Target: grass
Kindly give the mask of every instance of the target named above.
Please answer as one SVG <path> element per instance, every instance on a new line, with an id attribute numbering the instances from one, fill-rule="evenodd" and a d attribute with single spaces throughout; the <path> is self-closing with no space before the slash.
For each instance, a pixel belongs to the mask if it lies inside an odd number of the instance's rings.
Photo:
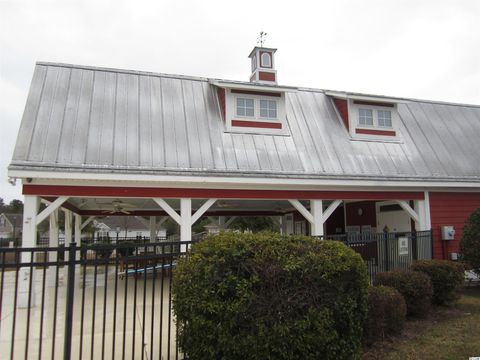
<path id="1" fill-rule="evenodd" d="M 454 360 L 458 359 L 467 360 L 471 357 L 480 356 L 480 286 L 465 289 L 458 303 L 450 307 L 434 307 L 427 319 L 418 320 L 410 320 L 406 322 L 405 328 L 401 336 L 385 340 L 376 344 L 369 348 L 364 349 L 363 360 L 396 360 L 417 359 Z"/>

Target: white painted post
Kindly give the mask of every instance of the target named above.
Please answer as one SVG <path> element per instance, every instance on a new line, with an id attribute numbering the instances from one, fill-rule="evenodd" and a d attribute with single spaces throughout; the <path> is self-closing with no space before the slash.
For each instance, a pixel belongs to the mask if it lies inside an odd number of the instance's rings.
<path id="1" fill-rule="evenodd" d="M 50 214 L 49 219 L 49 247 L 58 247 L 58 237 L 59 233 L 58 218 L 58 210 L 56 210 Z M 56 280 L 56 266 L 49 266 L 47 273 L 47 287 L 54 287 Z M 52 262 L 56 262 L 58 258 L 58 254 L 56 250 L 48 253 L 48 260 Z"/>
<path id="2" fill-rule="evenodd" d="M 192 241 L 192 204 L 190 198 L 181 198 L 180 201 L 180 214 L 181 218 L 180 225 L 180 242 L 187 241 Z M 181 245 L 181 252 L 185 252 L 187 248 L 186 245 Z"/>
<path id="3" fill-rule="evenodd" d="M 81 233 L 82 219 L 81 215 L 75 213 L 74 218 L 75 221 L 74 226 L 74 240 L 78 249 L 81 245 Z M 75 287 L 79 287 L 80 283 L 80 265 L 76 265 L 75 278 Z M 76 260 L 80 260 L 80 250 L 77 250 L 75 256 Z"/>
<path id="4" fill-rule="evenodd" d="M 224 229 L 225 227 L 225 216 L 219 216 L 218 219 L 218 225 L 220 229 Z"/>
<path id="5" fill-rule="evenodd" d="M 156 242 L 156 221 L 156 217 L 154 216 L 150 216 L 149 228 L 150 234 L 150 242 Z"/>
<path id="6" fill-rule="evenodd" d="M 313 217 L 313 221 L 311 224 L 311 235 L 314 236 L 323 236 L 324 234 L 323 223 L 323 201 L 321 200 L 310 200 L 310 211 Z"/>
<path id="7" fill-rule="evenodd" d="M 417 211 L 419 220 L 415 222 L 417 232 L 418 231 L 427 231 L 431 230 L 430 206 L 429 201 L 429 193 L 425 191 L 424 196 L 424 200 L 415 200 L 414 203 L 415 210 Z"/>
<path id="8" fill-rule="evenodd" d="M 64 242 L 65 249 L 67 250 L 67 247 L 69 247 L 72 241 L 72 212 L 68 210 L 64 210 L 65 216 L 64 237 L 65 237 Z M 68 261 L 68 255 L 69 257 L 68 251 L 65 251 L 65 261 Z"/>
<path id="9" fill-rule="evenodd" d="M 22 235 L 22 247 L 35 247 L 37 235 L 36 216 L 37 216 L 40 202 L 38 196 L 32 195 L 25 195 L 24 204 L 24 215 Z M 28 307 L 28 303 L 30 282 L 31 280 L 32 286 L 30 300 L 30 306 L 35 307 L 35 270 L 31 271 L 29 267 L 20 267 L 18 275 L 18 289 L 17 308 L 24 308 Z M 27 263 L 33 260 L 30 253 L 26 252 L 22 254 L 21 259 L 22 263 Z"/>

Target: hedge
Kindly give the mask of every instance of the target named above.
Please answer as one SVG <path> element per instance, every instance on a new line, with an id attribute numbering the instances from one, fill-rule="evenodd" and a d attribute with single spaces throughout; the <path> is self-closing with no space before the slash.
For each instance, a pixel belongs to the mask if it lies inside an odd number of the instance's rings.
<path id="1" fill-rule="evenodd" d="M 360 355 L 361 335 L 367 309 L 367 295 L 368 279 L 365 265 L 360 256 L 340 242 L 315 240 L 307 237 L 289 237 L 273 233 L 246 234 L 221 233 L 192 246 L 187 256 L 179 260 L 173 275 L 173 308 L 177 318 L 178 342 L 187 359 L 358 359 Z"/>
<path id="2" fill-rule="evenodd" d="M 460 241 L 460 248 L 462 259 L 463 260 L 469 263 L 473 270 L 480 276 L 480 208 L 478 208 L 470 215 L 465 224 L 463 228 L 463 233 L 462 237 Z"/>
<path id="3" fill-rule="evenodd" d="M 377 274 L 375 280 L 375 285 L 391 286 L 399 291 L 405 299 L 407 307 L 407 315 L 418 317 L 423 317 L 427 315 L 431 306 L 431 301 L 433 293 L 433 288 L 429 276 L 421 272 L 409 270 L 396 270 Z"/>
<path id="4" fill-rule="evenodd" d="M 371 286 L 368 291 L 368 315 L 364 327 L 364 343 L 371 344 L 378 340 L 382 340 L 387 336 L 396 335 L 400 334 L 403 329 L 407 311 L 406 302 L 402 295 L 395 288 L 384 286 Z"/>
<path id="5" fill-rule="evenodd" d="M 416 262 L 411 266 L 412 270 L 422 272 L 426 274 L 430 277 L 433 287 L 433 296 L 432 300 L 434 304 L 441 305 L 447 305 L 459 299 L 459 290 L 465 279 L 464 268 L 462 264 L 453 262 L 448 260 L 421 260 Z"/>

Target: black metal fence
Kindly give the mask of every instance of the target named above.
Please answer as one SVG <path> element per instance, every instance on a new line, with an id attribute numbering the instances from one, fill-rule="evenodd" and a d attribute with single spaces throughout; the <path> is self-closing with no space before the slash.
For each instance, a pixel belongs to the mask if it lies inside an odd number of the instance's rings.
<path id="1" fill-rule="evenodd" d="M 67 247 L 0 248 L 0 358 L 21 359 L 105 359 L 178 359 L 182 357 L 176 344 L 176 329 L 172 314 L 171 281 L 171 271 L 179 257 L 184 255 L 192 242 L 161 242 L 157 243 L 140 243 L 98 244 L 77 246 L 73 243 Z"/>
<path id="2" fill-rule="evenodd" d="M 432 231 L 420 231 L 418 232 L 378 233 L 349 234 L 333 235 L 324 236 L 325 239 L 337 240 L 343 242 L 361 255 L 366 263 L 371 282 L 377 273 L 397 269 L 405 269 L 409 267 L 414 260 L 423 259 L 432 259 Z"/>

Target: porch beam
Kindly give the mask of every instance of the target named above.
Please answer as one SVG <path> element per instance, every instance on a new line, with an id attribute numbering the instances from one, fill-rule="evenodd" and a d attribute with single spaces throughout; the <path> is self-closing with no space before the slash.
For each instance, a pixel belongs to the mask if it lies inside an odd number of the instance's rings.
<path id="1" fill-rule="evenodd" d="M 40 213 L 36 216 L 36 225 L 38 225 L 47 218 L 50 214 L 61 206 L 69 197 L 67 196 L 61 196 L 51 203 Z"/>
<path id="2" fill-rule="evenodd" d="M 191 221 L 192 226 L 196 221 L 198 221 L 203 214 L 218 200 L 216 199 L 208 199 L 193 215 L 191 220 L 192 222 Z"/>
<path id="3" fill-rule="evenodd" d="M 291 199 L 287 200 L 294 206 L 296 210 L 300 212 L 305 218 L 306 220 L 312 224 L 314 223 L 314 218 L 312 214 L 307 210 L 299 200 Z"/>
<path id="4" fill-rule="evenodd" d="M 420 221 L 419 220 L 419 216 L 415 211 L 415 210 L 411 208 L 411 207 L 407 201 L 403 200 L 395 200 L 396 203 L 401 206 L 404 211 L 416 222 Z"/>
<path id="5" fill-rule="evenodd" d="M 342 200 L 334 200 L 329 206 L 323 213 L 323 223 L 325 223 L 328 219 L 338 207 L 342 202 Z"/>
<path id="6" fill-rule="evenodd" d="M 164 199 L 160 198 L 153 198 L 154 201 L 175 221 L 180 225 L 181 225 L 182 221 L 181 217 Z"/>

